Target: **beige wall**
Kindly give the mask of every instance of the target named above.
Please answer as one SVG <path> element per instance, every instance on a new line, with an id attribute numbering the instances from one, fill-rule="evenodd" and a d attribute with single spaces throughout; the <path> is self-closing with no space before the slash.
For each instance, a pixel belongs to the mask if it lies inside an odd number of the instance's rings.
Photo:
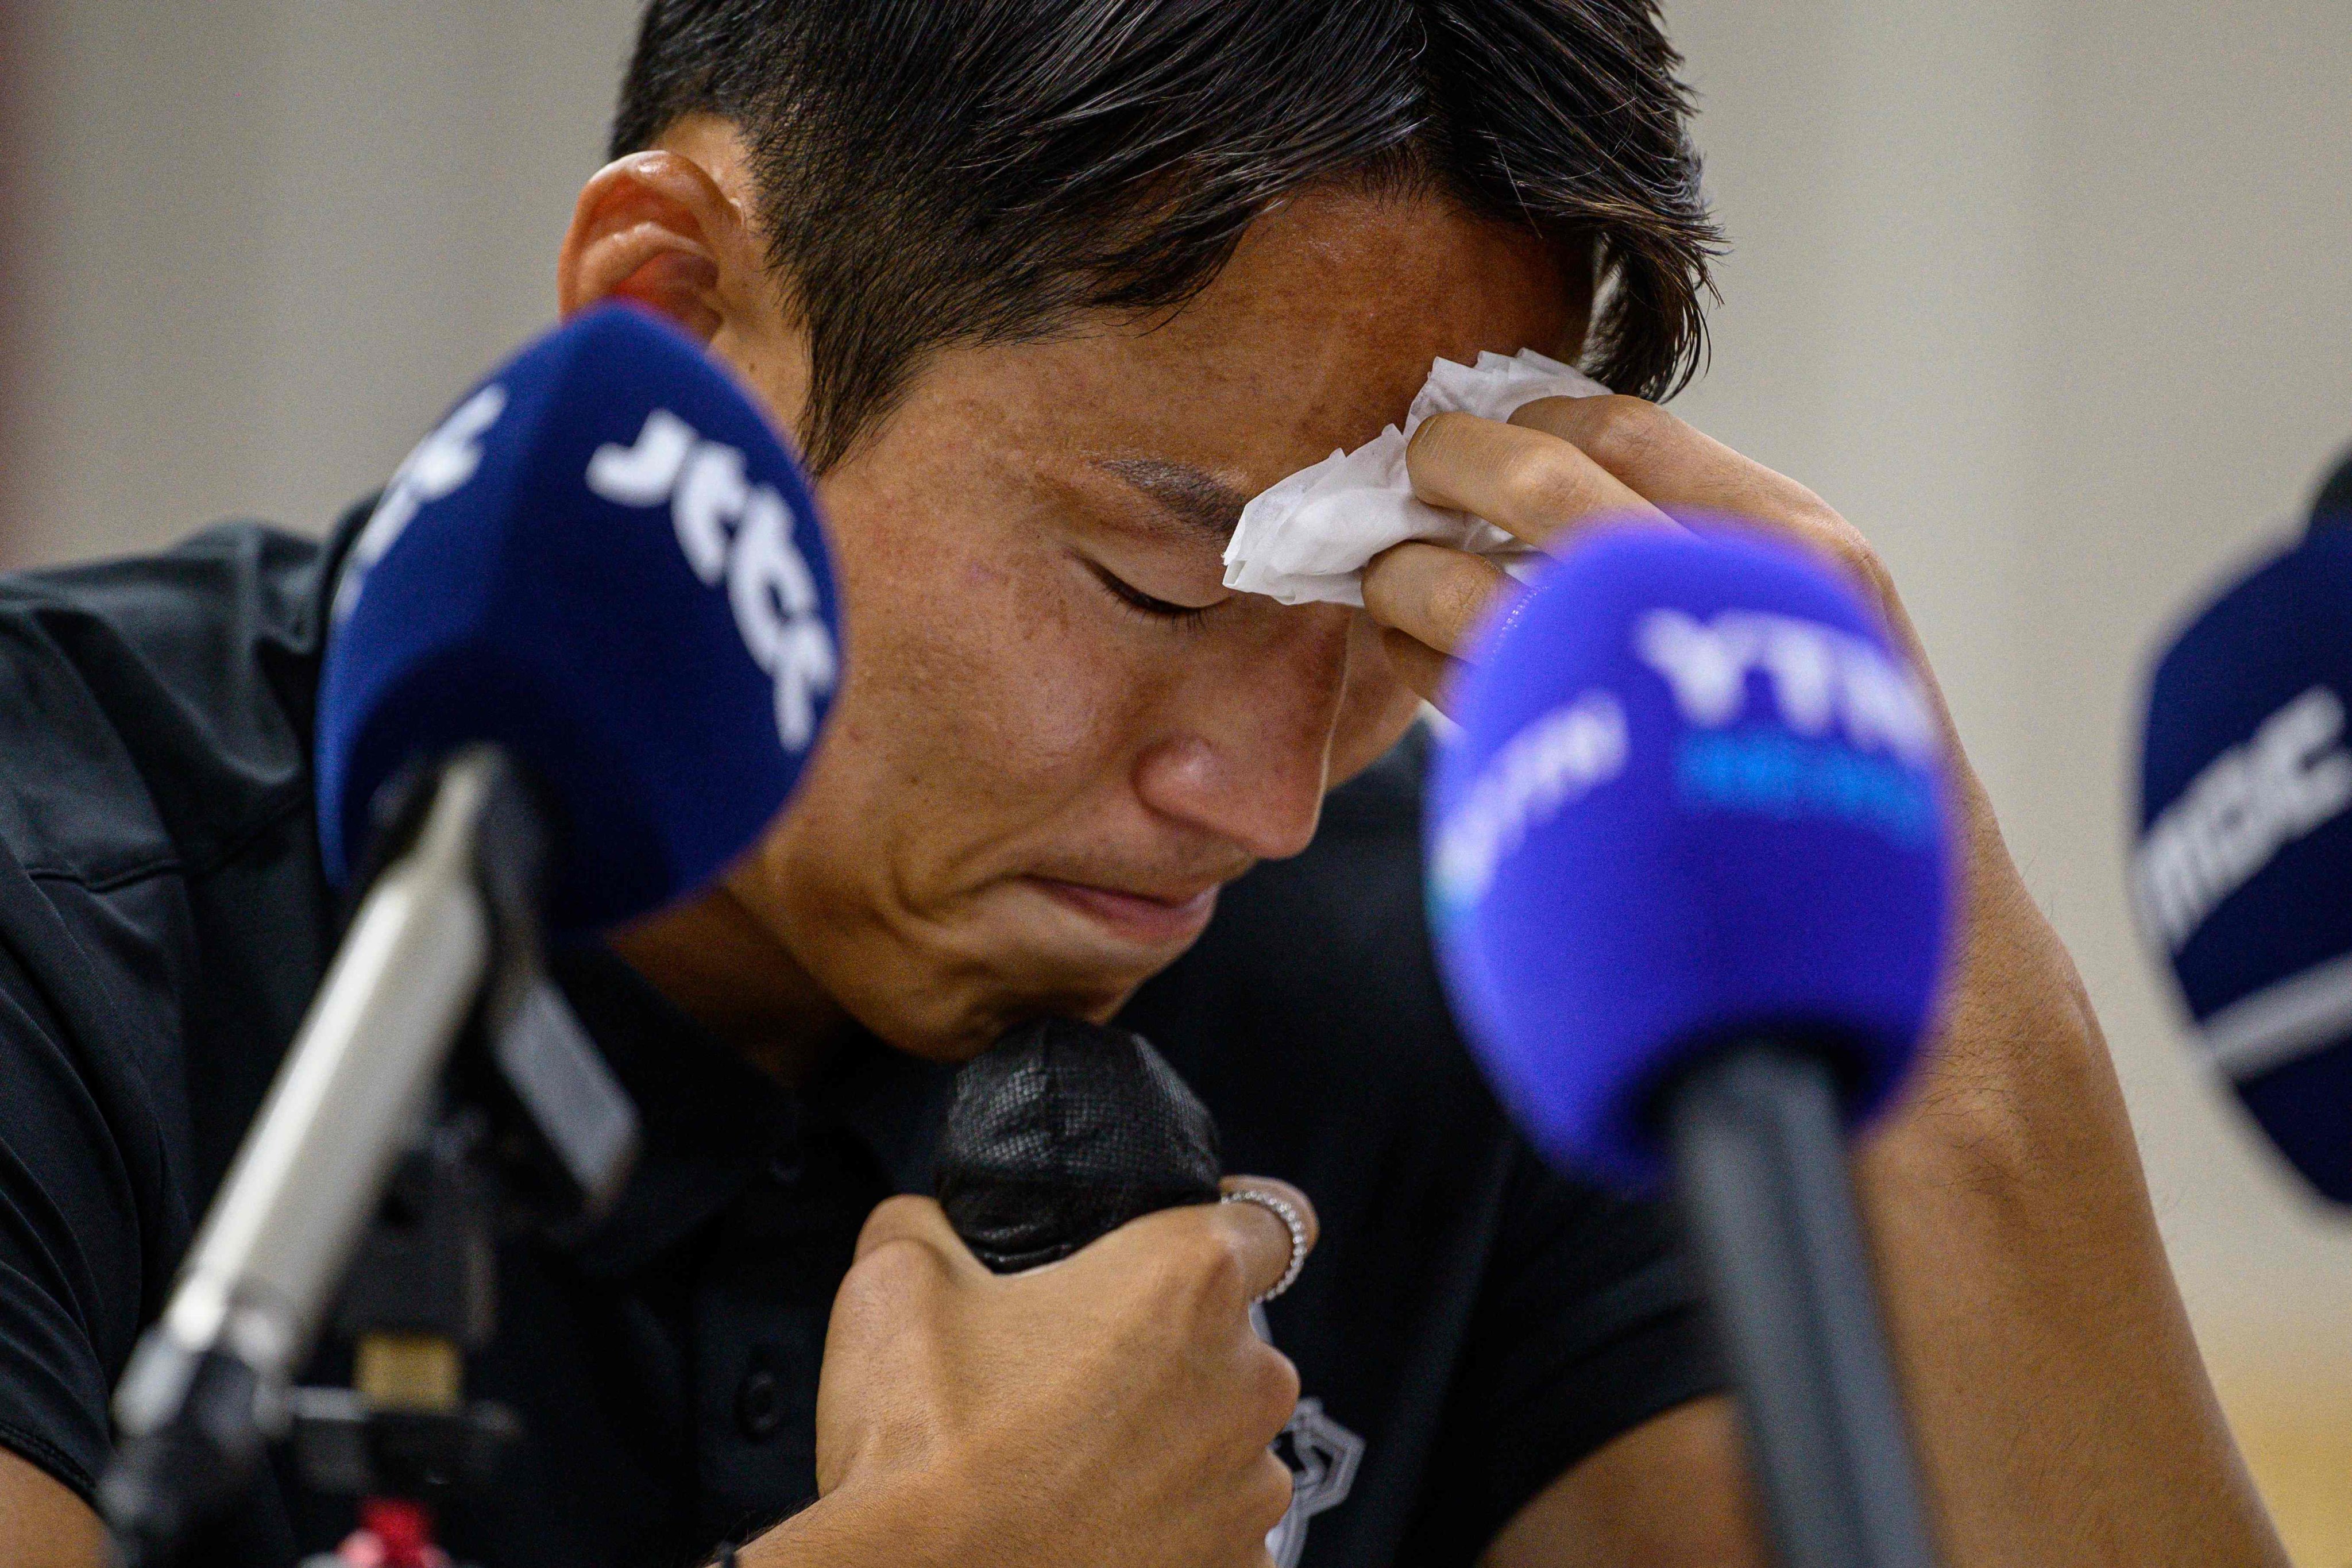
<path id="1" fill-rule="evenodd" d="M 351 498 L 376 485 L 438 409 L 503 352 L 551 318 L 554 251 L 579 184 L 595 166 L 635 6 L 631 0 L 60 0 L 31 11 L 35 49 L 28 107 L 36 240 L 20 278 L 34 325 L 22 401 L 31 460 L 16 488 L 12 564 L 142 547 L 232 511 L 320 529 Z"/>
<path id="2" fill-rule="evenodd" d="M 2352 1563 L 2352 1232 L 2305 1203 L 2195 1070 L 2128 928 L 2119 872 L 2133 707 L 2151 642 L 2199 585 L 2286 522 L 2352 425 L 2352 8 L 2340 0 L 1668 0 L 1701 90 L 1710 182 L 1738 247 L 1723 268 L 1714 372 L 1681 405 L 1689 418 L 1822 489 L 1881 542 L 1928 639 L 2030 879 L 2080 959 L 2121 1063 L 2167 1236 L 2200 1329 L 2307 1565 Z M 143 546 L 233 510 L 314 526 L 381 476 L 450 395 L 549 315 L 551 256 L 576 183 L 593 164 L 632 0 L 215 0 L 204 6 L 89 0 L 47 11 L 32 99 L 35 247 L 18 279 L 31 327 L 16 563 Z"/>
<path id="3" fill-rule="evenodd" d="M 2352 8 L 2336 0 L 2228 5 L 2183 0 L 1669 0 L 1668 12 L 1706 97 L 1700 132 L 1713 187 L 1738 248 L 1723 268 L 1715 372 L 1681 409 L 1717 436 L 1807 479 L 1878 541 L 1916 614 L 2029 880 L 2081 963 L 2121 1068 L 2164 1230 L 2208 1355 L 2304 1563 L 2352 1564 L 2352 1228 L 2305 1199 L 2186 1054 L 2175 1008 L 2137 947 L 2122 891 L 2126 801 L 2144 669 L 2165 628 L 2217 574 L 2289 525 L 2331 457 L 2352 442 Z"/>

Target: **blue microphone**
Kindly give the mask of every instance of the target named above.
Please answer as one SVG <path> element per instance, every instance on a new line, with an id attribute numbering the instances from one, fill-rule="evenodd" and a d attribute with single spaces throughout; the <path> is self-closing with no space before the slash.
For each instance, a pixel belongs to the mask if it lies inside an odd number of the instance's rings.
<path id="1" fill-rule="evenodd" d="M 533 343 L 464 398 L 404 463 L 347 553 L 332 598 L 316 724 L 318 826 L 330 879 L 362 885 L 349 931 L 188 1255 L 163 1315 L 142 1339 L 115 1394 L 123 1448 L 100 1486 L 100 1506 L 131 1561 L 166 1559 L 190 1524 L 235 1496 L 291 1416 L 289 1386 L 399 1159 L 426 1123 L 457 1036 L 477 1016 L 491 1065 L 539 1139 L 558 1217 L 592 1218 L 618 1194 L 636 1150 L 636 1113 L 541 966 L 541 931 L 584 934 L 656 910 L 710 882 L 782 811 L 817 737 L 840 674 L 836 593 L 813 504 L 791 458 L 746 395 L 689 339 L 632 308 L 588 312 Z M 443 1333 L 452 1355 L 485 1320 L 476 1312 Z"/>
<path id="2" fill-rule="evenodd" d="M 2336 1203 L 2352 1203 L 2352 753 L 2346 742 L 2347 704 L 2352 704 L 2352 465 L 2322 495 L 2308 538 L 2262 563 L 2201 611 L 2164 652 L 2151 680 L 2142 746 L 2139 834 L 2130 869 L 2133 899 L 2144 939 L 2175 974 L 2204 1056 L 2312 1188 Z"/>
<path id="3" fill-rule="evenodd" d="M 837 678 L 838 604 L 814 507 L 797 468 L 759 411 L 690 339 L 632 307 L 605 307 L 543 337 L 467 396 L 404 465 L 350 551 L 336 594 L 320 697 L 316 770 L 320 837 L 330 878 L 347 879 L 378 790 L 404 761 L 494 740 L 533 775 L 570 846 L 549 892 L 549 918 L 561 930 L 597 929 L 650 910 L 703 884 L 759 836 L 792 792 Z"/>
<path id="4" fill-rule="evenodd" d="M 1461 731 L 1441 754 L 1426 829 L 1433 922 L 1451 993 L 1496 1092 L 1539 1150 L 1559 1165 L 1636 1191 L 1679 1187 L 1736 1378 L 1784 1561 L 1796 1567 L 1930 1563 L 1916 1481 L 1853 1207 L 1843 1131 L 1885 1106 L 1912 1066 L 1930 1022 L 1951 934 L 1954 877 L 1939 727 L 1925 689 L 1872 610 L 1812 559 L 1759 537 L 1611 529 L 1548 568 L 1524 599 L 1483 633 L 1461 690 Z"/>

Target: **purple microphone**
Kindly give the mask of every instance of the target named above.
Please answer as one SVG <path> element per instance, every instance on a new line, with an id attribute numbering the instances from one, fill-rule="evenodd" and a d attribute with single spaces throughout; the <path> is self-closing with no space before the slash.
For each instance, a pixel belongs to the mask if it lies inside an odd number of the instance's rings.
<path id="1" fill-rule="evenodd" d="M 1923 1565 L 1934 1561 L 1852 1194 L 1844 1132 L 1895 1094 L 1928 1026 L 1948 939 L 1953 876 L 1938 724 L 1924 687 L 1868 606 L 1810 557 L 1749 535 L 1613 529 L 1558 563 L 1483 637 L 1463 691 L 1463 730 L 1441 758 L 1427 829 L 1433 925 L 1452 994 L 1488 1077 L 1535 1144 L 1556 1163 L 1638 1192 L 1673 1182 L 1685 1204 L 1785 1561 L 1799 1568 Z"/>

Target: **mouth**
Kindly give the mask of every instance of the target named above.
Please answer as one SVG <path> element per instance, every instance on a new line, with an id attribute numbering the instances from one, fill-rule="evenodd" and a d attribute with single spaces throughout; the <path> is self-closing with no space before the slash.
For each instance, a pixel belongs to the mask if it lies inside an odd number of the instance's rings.
<path id="1" fill-rule="evenodd" d="M 1159 948 L 1190 942 L 1204 929 L 1215 909 L 1218 890 L 1216 884 L 1182 897 L 1163 897 L 1042 877 L 1031 877 L 1031 883 L 1064 906 L 1089 918 L 1093 923 L 1122 941 L 1139 946 Z"/>

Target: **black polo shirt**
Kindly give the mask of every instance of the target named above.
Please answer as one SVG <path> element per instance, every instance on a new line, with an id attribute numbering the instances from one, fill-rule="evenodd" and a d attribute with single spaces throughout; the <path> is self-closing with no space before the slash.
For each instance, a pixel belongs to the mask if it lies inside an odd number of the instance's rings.
<path id="1" fill-rule="evenodd" d="M 109 1456 L 108 1397 L 262 1096 L 332 950 L 338 910 L 320 870 L 308 754 L 324 594 L 338 549 L 244 523 L 216 529 L 166 554 L 0 580 L 0 1441 L 87 1498 Z M 1309 1193 L 1323 1217 L 1323 1244 L 1295 1289 L 1267 1310 L 1274 1340 L 1298 1363 L 1306 1397 L 1283 1446 L 1301 1478 L 1276 1556 L 1314 1564 L 1468 1563 L 1523 1502 L 1601 1443 L 1718 1382 L 1664 1216 L 1563 1181 L 1538 1165 L 1496 1110 L 1447 1019 L 1423 926 L 1417 819 L 1423 742 L 1415 739 L 1330 799 L 1314 847 L 1234 884 L 1202 942 L 1128 1010 L 1215 1110 L 1232 1169 L 1284 1176 Z M 752 1070 L 601 949 L 564 955 L 563 983 L 646 1116 L 647 1152 L 616 1213 L 583 1245 L 504 1244 L 498 1337 L 468 1373 L 470 1391 L 513 1405 L 526 1428 L 494 1494 L 448 1510 L 445 1543 L 488 1568 L 684 1563 L 812 1499 L 814 1392 L 830 1303 L 863 1217 L 887 1194 L 926 1190 L 946 1072 L 867 1042 L 793 1095 Z M 352 1522 L 349 1503 L 308 1492 L 281 1458 L 277 1474 L 205 1546 L 211 1562 L 276 1564 L 333 1543 Z M 329 1347 L 314 1377 L 332 1380 L 343 1352 Z"/>

